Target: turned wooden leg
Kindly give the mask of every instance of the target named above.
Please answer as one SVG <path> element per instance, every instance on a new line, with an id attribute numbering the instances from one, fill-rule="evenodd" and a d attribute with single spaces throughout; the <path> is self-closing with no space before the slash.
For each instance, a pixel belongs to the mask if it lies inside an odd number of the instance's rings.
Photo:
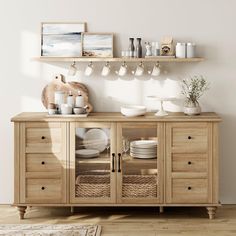
<path id="1" fill-rule="evenodd" d="M 71 214 L 74 214 L 74 207 L 72 205 L 71 210 Z"/>
<path id="2" fill-rule="evenodd" d="M 215 214 L 216 214 L 217 207 L 211 206 L 212 207 L 207 207 L 208 215 L 209 215 L 209 219 L 214 219 L 215 218 Z"/>
<path id="3" fill-rule="evenodd" d="M 20 219 L 24 219 L 24 217 L 26 210 L 27 207 L 25 206 L 20 206 L 16 207 L 18 208 Z"/>
<path id="4" fill-rule="evenodd" d="M 159 207 L 159 212 L 162 213 L 164 212 L 164 207 L 162 206 Z"/>

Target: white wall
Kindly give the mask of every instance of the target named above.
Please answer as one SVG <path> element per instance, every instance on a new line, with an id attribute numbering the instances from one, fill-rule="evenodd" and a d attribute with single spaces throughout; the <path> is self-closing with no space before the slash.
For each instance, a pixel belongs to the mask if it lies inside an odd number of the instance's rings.
<path id="1" fill-rule="evenodd" d="M 218 0 L 212 1 L 208 0 L 150 0 L 146 1 L 124 0 L 89 0 L 33 0 L 10 0 L 6 1 L 0 0 L 0 26 L 1 30 L 0 45 L 0 97 L 1 116 L 0 121 L 0 141 L 1 145 L 0 166 L 0 203 L 12 203 L 13 199 L 13 125 L 9 122 L 12 116 L 23 111 L 40 111 L 44 110 L 40 101 L 41 91 L 54 73 L 66 73 L 67 64 L 41 64 L 30 60 L 31 58 L 39 55 L 39 29 L 41 21 L 87 21 L 88 31 L 101 32 L 115 32 L 115 53 L 128 47 L 128 37 L 133 36 L 139 36 L 147 40 L 159 40 L 164 35 L 172 35 L 178 41 L 195 41 L 199 47 L 199 55 L 206 57 L 206 61 L 201 63 L 185 64 L 165 64 L 162 70 L 167 70 L 168 73 L 159 79 L 151 78 L 147 76 L 141 79 L 136 79 L 132 76 L 125 79 L 120 79 L 115 76 L 104 79 L 97 73 L 90 78 L 86 78 L 81 74 L 75 78 L 88 85 L 90 91 L 91 99 L 96 111 L 118 111 L 120 103 L 144 103 L 150 107 L 154 104 L 147 104 L 145 97 L 152 94 L 173 96 L 178 94 L 178 80 L 187 75 L 201 74 L 206 76 L 211 83 L 211 89 L 201 101 L 202 106 L 204 110 L 217 112 L 223 117 L 223 122 L 220 127 L 220 144 L 221 164 L 220 169 L 221 175 L 220 180 L 221 202 L 226 203 L 236 203 L 236 188 L 234 182 L 236 175 L 235 167 L 236 163 L 236 147 L 235 143 L 236 137 L 236 108 L 235 101 L 236 81 L 235 40 L 236 0 Z M 166 104 L 169 110 L 176 111 L 182 109 L 175 104 Z M 82 64 L 81 69 L 86 66 Z"/>

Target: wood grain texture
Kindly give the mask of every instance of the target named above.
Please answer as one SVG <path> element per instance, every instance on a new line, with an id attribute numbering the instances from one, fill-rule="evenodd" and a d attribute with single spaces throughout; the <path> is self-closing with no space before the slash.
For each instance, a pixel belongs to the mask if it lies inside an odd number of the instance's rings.
<path id="1" fill-rule="evenodd" d="M 71 122 L 69 121 L 103 122 L 131 122 L 135 121 L 136 122 L 141 122 L 145 121 L 152 122 L 174 122 L 172 121 L 181 122 L 208 122 L 206 121 L 213 122 L 220 122 L 221 118 L 215 113 L 211 112 L 202 113 L 198 116 L 186 116 L 183 112 L 175 113 L 169 113 L 169 115 L 164 117 L 158 117 L 153 114 L 155 113 L 147 113 L 143 116 L 135 117 L 124 117 L 121 113 L 115 112 L 102 112 L 90 113 L 88 117 L 84 118 L 80 117 L 79 118 L 75 116 L 74 118 L 70 116 L 62 115 L 57 117 L 52 117 L 48 116 L 46 112 L 23 112 L 16 116 L 11 119 L 12 121 L 17 122 L 29 121 L 34 122 L 34 121 L 49 122 L 60 122 L 64 121 Z"/>
<path id="2" fill-rule="evenodd" d="M 33 58 L 33 60 L 43 62 L 75 62 L 73 61 L 78 62 L 108 62 L 106 61 L 113 62 L 124 62 L 122 61 L 131 62 L 157 62 L 155 61 L 164 62 L 200 62 L 205 60 L 205 59 L 201 57 L 193 58 L 166 58 L 164 57 L 156 59 L 158 58 L 99 58 L 73 57 L 45 57 L 41 56 L 43 57 L 37 57 Z"/>
<path id="3" fill-rule="evenodd" d="M 194 236 L 198 235 L 211 236 L 235 236 L 236 226 L 236 205 L 225 205 L 217 210 L 217 214 L 214 220 L 209 221 L 206 217 L 208 212 L 202 207 L 194 208 L 177 207 L 175 208 L 164 207 L 165 212 L 159 215 L 157 207 L 130 208 L 104 208 L 94 207 L 74 208 L 74 215 L 71 215 L 70 211 L 70 207 L 54 208 L 56 207 L 34 207 L 27 210 L 24 220 L 19 220 L 18 214 L 14 207 L 6 206 L 0 206 L 1 215 L 0 216 L 0 223 L 5 225 L 6 224 L 72 224 L 98 224 L 102 226 L 102 236 L 157 236 L 161 235 L 182 236 Z"/>

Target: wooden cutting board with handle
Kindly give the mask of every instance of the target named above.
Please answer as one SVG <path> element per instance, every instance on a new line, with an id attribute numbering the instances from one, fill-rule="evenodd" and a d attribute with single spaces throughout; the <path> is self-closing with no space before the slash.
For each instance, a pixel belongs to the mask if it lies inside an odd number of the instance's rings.
<path id="1" fill-rule="evenodd" d="M 86 105 L 88 106 L 87 112 L 91 112 L 93 108 L 91 104 L 89 102 L 89 96 L 87 87 L 83 84 L 78 82 L 65 82 L 65 79 L 63 75 L 59 74 L 60 75 L 55 75 L 55 76 L 52 82 L 45 86 L 45 88 L 43 89 L 41 98 L 42 102 L 46 109 L 47 108 L 48 108 L 49 103 L 54 103 L 54 97 L 55 91 L 61 91 L 65 92 L 65 104 L 66 102 L 66 98 L 71 92 L 72 96 L 73 94 L 74 100 L 77 95 L 79 90 L 81 94 L 84 98 L 85 104 Z"/>

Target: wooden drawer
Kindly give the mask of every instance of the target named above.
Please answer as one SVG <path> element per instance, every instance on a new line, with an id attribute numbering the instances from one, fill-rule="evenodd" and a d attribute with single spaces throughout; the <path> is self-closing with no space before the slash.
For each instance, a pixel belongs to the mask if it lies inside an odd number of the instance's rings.
<path id="1" fill-rule="evenodd" d="M 172 198 L 171 202 L 174 203 L 207 203 L 208 201 L 208 183 L 207 179 L 174 179 L 176 178 L 172 179 Z"/>
<path id="2" fill-rule="evenodd" d="M 25 129 L 25 137 L 26 153 L 51 153 L 60 152 L 61 148 L 62 136 L 62 131 L 60 123 L 47 123 L 47 124 L 39 122 L 40 123 L 27 123 Z"/>
<path id="3" fill-rule="evenodd" d="M 63 191 L 66 191 L 66 189 L 62 189 L 62 180 L 60 179 L 26 179 L 25 194 L 25 202 L 28 203 L 62 203 L 63 195 Z"/>
<path id="4" fill-rule="evenodd" d="M 173 154 L 172 155 L 172 172 L 207 172 L 207 155 L 205 154 L 185 154 L 175 153 Z"/>
<path id="5" fill-rule="evenodd" d="M 54 154 L 47 154 L 43 153 L 39 154 L 30 153 L 26 154 L 26 172 L 61 172 L 63 164 L 61 160 L 61 154 L 58 153 Z"/>
<path id="6" fill-rule="evenodd" d="M 189 125 L 183 125 L 183 127 L 177 125 L 172 127 L 171 131 L 172 143 L 171 141 L 172 151 L 175 152 L 182 152 L 182 151 L 191 153 L 192 152 L 202 153 L 207 152 L 208 144 L 208 129 L 206 124 L 199 125 L 193 124 Z"/>

